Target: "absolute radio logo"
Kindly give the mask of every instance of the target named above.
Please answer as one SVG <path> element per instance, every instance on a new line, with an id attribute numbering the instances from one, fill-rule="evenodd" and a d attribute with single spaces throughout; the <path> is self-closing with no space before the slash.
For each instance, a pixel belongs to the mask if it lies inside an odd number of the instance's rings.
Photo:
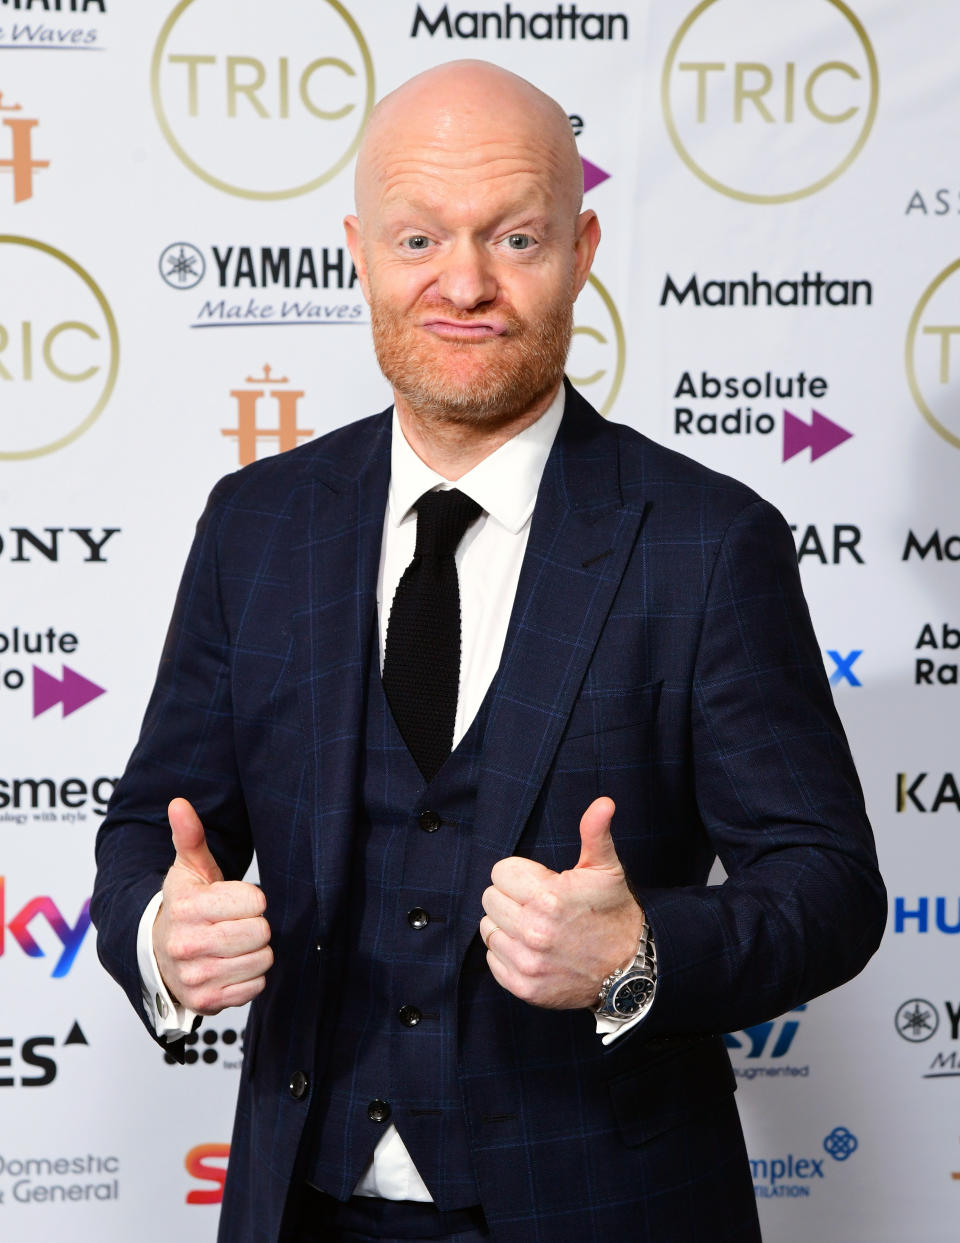
<path id="1" fill-rule="evenodd" d="M 258 5 L 238 5 L 232 0 L 179 0 L 163 24 L 154 49 L 151 72 L 153 107 L 166 140 L 187 169 L 218 190 L 250 199 L 277 200 L 310 192 L 339 174 L 353 158 L 374 99 L 374 71 L 366 39 L 346 5 L 336 0 L 273 0 L 268 10 Z"/>
<path id="2" fill-rule="evenodd" d="M 698 373 L 686 369 L 674 385 L 673 430 L 678 437 L 706 437 L 720 439 L 731 437 L 773 438 L 782 448 L 782 461 L 786 462 L 810 449 L 809 461 L 816 461 L 851 438 L 854 434 L 813 406 L 812 402 L 822 403 L 829 390 L 828 380 L 821 376 L 808 376 L 804 370 L 785 376 L 766 371 L 761 375 L 720 377 L 703 370 Z M 810 403 L 810 415 L 800 415 L 784 407 L 782 401 L 790 401 L 795 410 Z"/>
<path id="3" fill-rule="evenodd" d="M 315 246 L 216 244 L 206 249 L 189 242 L 174 242 L 165 247 L 159 259 L 159 272 L 166 286 L 179 291 L 198 291 L 189 301 L 192 328 L 241 327 L 262 324 L 294 326 L 344 326 L 369 324 L 369 315 L 358 285 L 357 273 L 345 245 Z"/>
<path id="4" fill-rule="evenodd" d="M 906 339 L 906 369 L 908 384 L 915 404 L 932 429 L 953 447 L 960 448 L 960 403 L 956 400 L 960 379 L 960 258 L 941 271 L 924 290 L 911 316 Z"/>
<path id="5" fill-rule="evenodd" d="M 6 887 L 7 879 L 0 874 L 0 957 L 5 953 L 5 933 L 9 932 L 13 940 L 27 956 L 34 958 L 46 957 L 46 952 L 30 930 L 35 921 L 43 918 L 62 945 L 51 974 L 52 978 L 62 978 L 70 972 L 90 925 L 89 898 L 82 903 L 74 924 L 69 923 L 52 898 L 46 895 L 36 896 L 26 901 L 8 921 L 6 917 L 8 897 Z"/>
<path id="6" fill-rule="evenodd" d="M 72 655 L 79 647 L 78 635 L 69 631 L 60 631 L 51 625 L 44 630 L 31 630 L 17 625 L 0 633 L 0 704 L 8 705 L 10 694 L 32 689 L 32 717 L 37 718 L 57 706 L 61 706 L 61 715 L 64 719 L 106 693 L 105 689 L 63 662 L 59 664 L 60 674 L 32 663 L 32 656 L 39 655 L 56 660 L 65 655 Z"/>
<path id="7" fill-rule="evenodd" d="M 865 28 L 844 0 L 782 0 L 774 6 L 763 0 L 702 0 L 682 21 L 667 50 L 661 78 L 661 103 L 667 130 L 678 156 L 703 183 L 723 194 L 748 203 L 775 204 L 798 200 L 827 186 L 848 169 L 868 140 L 878 105 L 879 77 L 875 55 Z"/>
<path id="8" fill-rule="evenodd" d="M 86 18 L 107 14 L 107 0 L 0 0 L 4 9 L 2 16 L 9 16 L 12 20 L 0 24 L 0 48 L 29 48 L 35 50 L 62 50 L 73 51 L 98 50 L 102 48 L 102 33 L 99 27 L 88 24 Z M 13 16 L 21 12 L 28 14 L 22 19 Z"/>
<path id="9" fill-rule="evenodd" d="M 64 448 L 89 429 L 106 407 L 115 386 L 119 359 L 119 343 L 115 319 L 105 296 L 93 278 L 71 257 L 47 244 L 20 236 L 0 233 L 0 406 L 4 415 L 0 428 L 0 461 L 35 457 Z"/>
<path id="10" fill-rule="evenodd" d="M 609 292 L 596 276 L 591 273 L 575 304 L 575 324 L 566 369 L 571 382 L 578 387 L 601 414 L 608 414 L 615 402 L 621 386 L 626 358 L 625 337 L 619 312 Z"/>

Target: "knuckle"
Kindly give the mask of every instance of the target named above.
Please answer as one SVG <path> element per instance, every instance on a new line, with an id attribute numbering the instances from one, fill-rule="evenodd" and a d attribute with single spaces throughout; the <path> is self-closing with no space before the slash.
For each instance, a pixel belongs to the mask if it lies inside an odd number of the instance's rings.
<path id="1" fill-rule="evenodd" d="M 551 932 L 542 924 L 534 923 L 525 927 L 522 933 L 522 943 L 530 950 L 537 954 L 543 953 L 550 947 L 552 940 Z"/>

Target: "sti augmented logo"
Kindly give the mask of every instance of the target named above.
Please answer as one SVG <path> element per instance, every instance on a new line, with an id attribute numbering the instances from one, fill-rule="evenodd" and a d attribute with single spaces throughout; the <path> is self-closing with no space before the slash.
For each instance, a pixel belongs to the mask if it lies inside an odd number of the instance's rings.
<path id="1" fill-rule="evenodd" d="M 5 877 L 0 874 L 0 957 L 5 953 L 5 931 L 9 931 L 24 952 L 31 957 L 43 957 L 47 954 L 31 933 L 30 928 L 37 918 L 44 918 L 61 942 L 63 947 L 51 974 L 53 978 L 61 978 L 69 973 L 90 924 L 89 899 L 84 902 L 75 923 L 71 926 L 49 896 L 40 896 L 30 899 L 8 923 L 5 914 Z"/>

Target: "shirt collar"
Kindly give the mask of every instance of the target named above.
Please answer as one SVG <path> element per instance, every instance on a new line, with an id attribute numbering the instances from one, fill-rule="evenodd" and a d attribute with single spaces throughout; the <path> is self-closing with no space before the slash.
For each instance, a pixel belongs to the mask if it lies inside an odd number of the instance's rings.
<path id="1" fill-rule="evenodd" d="M 563 415 L 565 392 L 562 384 L 551 404 L 540 418 L 495 450 L 453 484 L 424 463 L 406 441 L 394 408 L 392 425 L 391 472 L 388 496 L 388 517 L 392 526 L 399 526 L 423 493 L 437 487 L 455 487 L 473 499 L 501 525 L 514 534 L 521 530 L 532 514 L 542 474 Z"/>

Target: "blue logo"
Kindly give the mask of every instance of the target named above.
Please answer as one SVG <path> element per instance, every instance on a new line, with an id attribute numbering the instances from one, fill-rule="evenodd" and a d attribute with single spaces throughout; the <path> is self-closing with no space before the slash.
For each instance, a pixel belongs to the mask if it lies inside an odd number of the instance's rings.
<path id="1" fill-rule="evenodd" d="M 733 1057 L 734 1073 L 739 1078 L 750 1080 L 760 1077 L 766 1078 L 807 1077 L 809 1073 L 809 1065 L 798 1066 L 788 1063 L 785 1059 L 792 1047 L 800 1024 L 799 1020 L 792 1017 L 805 1011 L 807 1005 L 800 1005 L 783 1017 L 752 1026 L 736 1034 L 725 1034 L 723 1038 L 727 1049 L 739 1051 L 739 1056 Z"/>
<path id="2" fill-rule="evenodd" d="M 862 655 L 864 650 L 858 649 L 852 650 L 845 655 L 835 650 L 828 649 L 827 654 L 834 663 L 835 669 L 829 680 L 831 685 L 836 685 L 843 681 L 855 687 L 859 687 L 863 684 L 852 670 L 853 665 Z"/>
<path id="3" fill-rule="evenodd" d="M 837 1126 L 824 1138 L 823 1147 L 834 1160 L 842 1162 L 847 1160 L 858 1148 L 858 1139 L 846 1127 Z"/>

